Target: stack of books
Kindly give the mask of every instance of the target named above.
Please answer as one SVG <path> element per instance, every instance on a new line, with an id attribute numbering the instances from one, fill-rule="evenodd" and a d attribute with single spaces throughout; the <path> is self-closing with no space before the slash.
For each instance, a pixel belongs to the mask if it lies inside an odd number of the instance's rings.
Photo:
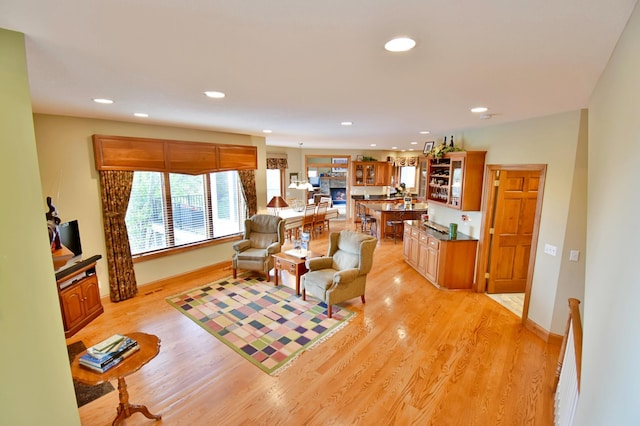
<path id="1" fill-rule="evenodd" d="M 79 357 L 79 364 L 96 372 L 103 373 L 117 365 L 129 356 L 139 350 L 138 342 L 124 335 L 116 334 L 107 339 L 87 349 L 87 353 Z"/>

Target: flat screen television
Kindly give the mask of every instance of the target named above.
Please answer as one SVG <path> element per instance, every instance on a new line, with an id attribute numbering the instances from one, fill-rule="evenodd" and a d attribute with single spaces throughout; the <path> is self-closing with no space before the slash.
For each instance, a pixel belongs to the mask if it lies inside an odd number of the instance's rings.
<path id="1" fill-rule="evenodd" d="M 61 243 L 73 253 L 75 258 L 76 258 L 82 255 L 82 249 L 79 228 L 77 219 L 72 221 L 61 223 L 59 226 L 60 237 Z"/>

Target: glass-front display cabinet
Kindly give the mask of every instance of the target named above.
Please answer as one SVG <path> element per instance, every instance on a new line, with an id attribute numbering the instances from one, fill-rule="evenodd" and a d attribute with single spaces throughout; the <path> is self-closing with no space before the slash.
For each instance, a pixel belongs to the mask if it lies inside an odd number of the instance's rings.
<path id="1" fill-rule="evenodd" d="M 482 188 L 484 171 L 484 159 L 487 151 L 462 151 L 445 154 L 442 158 L 427 157 L 427 169 L 425 189 L 427 202 L 432 202 L 463 211 L 479 211 L 481 207 Z M 420 189 L 422 192 L 422 180 Z"/>

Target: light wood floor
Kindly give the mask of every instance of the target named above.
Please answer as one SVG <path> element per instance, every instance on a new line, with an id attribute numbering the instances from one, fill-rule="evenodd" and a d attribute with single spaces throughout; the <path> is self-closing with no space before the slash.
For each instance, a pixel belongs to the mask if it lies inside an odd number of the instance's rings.
<path id="1" fill-rule="evenodd" d="M 83 340 L 88 346 L 117 332 L 141 331 L 158 335 L 162 341 L 160 354 L 147 365 L 127 378 L 131 403 L 145 404 L 154 414 L 162 414 L 162 421 L 155 423 L 138 413 L 126 420 L 125 425 L 439 425 L 553 425 L 553 404 L 552 385 L 559 348 L 545 343 L 522 326 L 518 317 L 483 294 L 439 291 L 402 261 L 402 245 L 389 240 L 378 243 L 373 270 L 369 275 L 365 305 L 357 298 L 343 305 L 357 312 L 356 318 L 345 328 L 320 345 L 304 353 L 277 377 L 267 375 L 227 347 L 168 304 L 164 298 L 230 274 L 230 269 L 192 280 L 179 280 L 160 288 L 143 287 L 136 298 L 118 303 L 105 302 L 105 313 L 66 342 Z M 117 390 L 79 409 L 83 425 L 110 425 L 116 415 Z M 324 253 L 327 245 L 326 231 L 324 237 L 312 240 L 311 248 Z M 353 226 L 339 221 L 332 221 L 332 231 Z M 293 280 L 285 273 L 285 285 L 293 286 Z"/>

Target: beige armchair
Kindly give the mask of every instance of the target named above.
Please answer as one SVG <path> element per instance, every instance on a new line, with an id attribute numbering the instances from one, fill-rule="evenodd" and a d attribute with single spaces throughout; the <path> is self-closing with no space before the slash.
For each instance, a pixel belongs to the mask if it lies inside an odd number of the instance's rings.
<path id="1" fill-rule="evenodd" d="M 338 233 L 334 232 L 329 235 L 329 249 L 326 257 L 313 258 L 306 260 L 306 266 L 309 271 L 302 276 L 302 296 L 305 301 L 307 292 L 313 296 L 325 302 L 328 306 L 327 317 L 332 318 L 332 305 L 360 296 L 363 304 L 365 301 L 366 277 L 372 267 L 374 251 L 378 242 L 375 237 L 354 231 L 344 230 Z"/>
<path id="2" fill-rule="evenodd" d="M 237 278 L 237 269 L 245 269 L 259 271 L 265 273 L 267 281 L 270 281 L 269 271 L 273 268 L 274 262 L 272 255 L 281 251 L 281 247 L 284 242 L 284 228 L 285 222 L 281 217 L 277 216 L 262 214 L 257 214 L 245 220 L 245 224 L 244 239 L 234 244 L 232 248 L 236 251 L 232 259 L 233 277 Z"/>

